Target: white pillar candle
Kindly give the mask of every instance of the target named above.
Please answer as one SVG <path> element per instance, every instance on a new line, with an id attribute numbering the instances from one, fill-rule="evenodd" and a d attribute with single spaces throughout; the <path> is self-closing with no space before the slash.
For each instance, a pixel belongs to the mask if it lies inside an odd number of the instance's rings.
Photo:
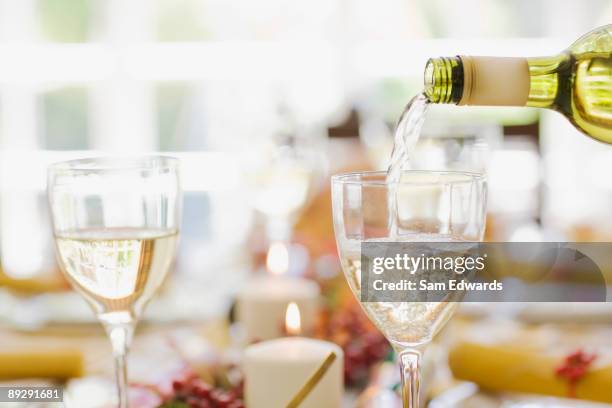
<path id="1" fill-rule="evenodd" d="M 285 313 L 290 302 L 295 302 L 299 308 L 301 315 L 301 322 L 302 332 L 308 333 L 313 330 L 316 319 L 320 290 L 317 284 L 310 280 L 296 277 L 278 276 L 270 274 L 263 274 L 262 276 L 256 277 L 247 282 L 238 294 L 237 309 L 237 319 L 243 326 L 245 330 L 247 341 L 265 340 L 282 337 L 284 333 Z"/>
<path id="2" fill-rule="evenodd" d="M 257 343 L 246 348 L 244 359 L 245 387 L 245 398 L 246 406 L 250 408 L 268 408 L 285 407 L 304 385 L 310 377 L 321 365 L 331 352 L 336 353 L 336 358 L 327 371 L 301 404 L 299 408 L 337 408 L 341 406 L 343 391 L 343 354 L 340 347 L 330 342 L 300 337 L 289 337 Z"/>

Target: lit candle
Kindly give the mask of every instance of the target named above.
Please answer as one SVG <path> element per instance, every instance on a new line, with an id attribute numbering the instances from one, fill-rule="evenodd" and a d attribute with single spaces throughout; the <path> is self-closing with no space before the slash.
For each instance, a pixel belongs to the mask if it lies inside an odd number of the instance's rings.
<path id="1" fill-rule="evenodd" d="M 291 302 L 288 306 L 287 309 L 285 323 L 286 331 L 288 335 L 296 335 L 300 334 L 301 326 L 301 318 L 298 306 L 295 302 Z"/>
<path id="2" fill-rule="evenodd" d="M 301 337 L 287 337 L 258 343 L 250 346 L 246 349 L 244 359 L 245 387 L 245 399 L 247 407 L 255 408 L 285 407 L 292 399 L 299 392 L 327 358 L 333 352 L 336 358 L 300 404 L 300 408 L 337 408 L 341 406 L 343 391 L 343 354 L 341 348 L 334 344 L 329 342 Z M 287 308 L 286 319 L 287 331 L 298 334 L 300 330 L 300 310 L 295 304 Z"/>
<path id="3" fill-rule="evenodd" d="M 302 331 L 308 333 L 314 328 L 320 292 L 319 286 L 315 282 L 303 278 L 286 276 L 288 265 L 288 253 L 285 245 L 278 243 L 271 246 L 267 258 L 267 273 L 249 280 L 238 294 L 237 311 L 237 318 L 245 330 L 247 341 L 266 340 L 283 336 L 283 326 L 286 309 L 292 301 L 301 311 L 301 325 Z"/>

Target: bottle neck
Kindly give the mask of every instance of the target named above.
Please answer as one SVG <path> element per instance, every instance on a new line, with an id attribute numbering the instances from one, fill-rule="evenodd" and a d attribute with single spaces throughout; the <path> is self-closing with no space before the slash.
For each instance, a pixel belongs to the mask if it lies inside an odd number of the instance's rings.
<path id="1" fill-rule="evenodd" d="M 559 68 L 564 60 L 562 56 L 538 58 L 507 58 L 462 56 L 437 58 L 429 59 L 425 71 L 425 93 L 431 103 L 490 106 L 529 106 L 550 108 L 554 106 L 558 90 L 559 78 Z"/>

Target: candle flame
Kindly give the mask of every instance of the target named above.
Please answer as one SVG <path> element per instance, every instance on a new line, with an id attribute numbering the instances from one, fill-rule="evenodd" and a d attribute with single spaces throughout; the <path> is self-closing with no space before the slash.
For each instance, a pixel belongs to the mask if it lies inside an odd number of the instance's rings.
<path id="1" fill-rule="evenodd" d="M 285 324 L 287 333 L 290 335 L 298 335 L 301 330 L 301 318 L 299 308 L 295 302 L 291 302 L 288 306 L 286 312 Z"/>
<path id="2" fill-rule="evenodd" d="M 277 242 L 270 245 L 268 252 L 266 262 L 267 270 L 271 273 L 275 275 L 279 275 L 283 274 L 287 272 L 289 268 L 289 255 L 287 247 L 283 243 Z"/>

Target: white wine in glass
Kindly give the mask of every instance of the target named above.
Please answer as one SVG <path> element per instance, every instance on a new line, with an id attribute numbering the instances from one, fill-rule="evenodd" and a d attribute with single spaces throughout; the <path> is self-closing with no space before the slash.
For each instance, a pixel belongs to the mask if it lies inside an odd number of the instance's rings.
<path id="1" fill-rule="evenodd" d="M 453 314 L 458 303 L 449 298 L 446 302 L 362 302 L 363 309 L 370 319 L 386 338 L 394 344 L 408 345 L 412 344 L 419 345 L 428 343 L 444 325 Z M 362 243 L 389 242 L 413 242 L 417 243 L 428 242 L 438 243 L 443 242 L 464 242 L 442 234 L 416 234 L 411 236 L 392 239 L 369 239 L 362 241 L 350 239 L 339 243 L 341 247 L 341 264 L 348 282 L 357 299 L 361 299 L 361 257 L 360 248 Z"/>
<path id="2" fill-rule="evenodd" d="M 179 186 L 178 161 L 174 158 L 153 156 L 133 159 L 98 158 L 69 161 L 50 165 L 48 173 L 48 194 L 58 258 L 62 270 L 72 285 L 89 303 L 109 336 L 115 361 L 119 408 L 128 408 L 128 391 L 126 359 L 134 329 L 146 305 L 162 284 L 172 264 L 176 248 L 180 218 L 181 198 Z"/>
<path id="3" fill-rule="evenodd" d="M 56 236 L 56 243 L 62 267 L 71 283 L 89 302 L 98 314 L 108 314 L 122 312 L 140 315 L 144 306 L 151 298 L 162 283 L 169 269 L 175 250 L 178 235 L 176 231 L 163 231 L 127 228 L 109 228 L 62 232 Z"/>

